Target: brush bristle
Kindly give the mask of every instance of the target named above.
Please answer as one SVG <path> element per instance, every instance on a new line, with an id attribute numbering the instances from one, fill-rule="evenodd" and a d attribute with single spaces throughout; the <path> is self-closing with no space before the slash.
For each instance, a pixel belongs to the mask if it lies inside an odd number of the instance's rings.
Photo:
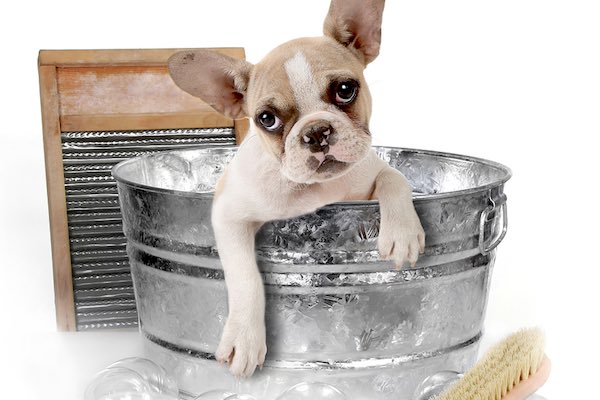
<path id="1" fill-rule="evenodd" d="M 523 330 L 511 335 L 490 349 L 481 360 L 456 383 L 439 396 L 435 400 L 499 400 L 518 383 L 526 379 L 538 370 L 543 360 L 545 341 L 542 331 L 537 328 Z"/>

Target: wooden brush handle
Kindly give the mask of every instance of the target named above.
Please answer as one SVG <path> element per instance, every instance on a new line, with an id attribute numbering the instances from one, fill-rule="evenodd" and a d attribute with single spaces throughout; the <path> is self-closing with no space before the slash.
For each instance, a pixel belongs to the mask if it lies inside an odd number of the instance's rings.
<path id="1" fill-rule="evenodd" d="M 510 390 L 501 400 L 524 400 L 537 391 L 547 380 L 549 376 L 551 368 L 551 362 L 545 354 L 544 358 L 538 370 L 528 378 L 522 381 Z"/>

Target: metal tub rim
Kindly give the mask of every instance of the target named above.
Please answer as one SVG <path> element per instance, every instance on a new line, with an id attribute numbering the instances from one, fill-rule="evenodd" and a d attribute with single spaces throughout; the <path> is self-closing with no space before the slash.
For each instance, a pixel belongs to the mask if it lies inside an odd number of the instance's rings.
<path id="1" fill-rule="evenodd" d="M 513 176 L 510 168 L 503 164 L 482 158 L 447 152 L 389 146 L 373 146 L 374 151 L 384 151 L 388 150 L 437 157 L 448 158 L 466 162 L 475 162 L 499 170 L 501 173 L 499 178 L 484 185 L 457 190 L 413 196 L 413 201 L 417 203 L 459 196 L 464 196 L 489 190 L 503 185 Z M 124 177 L 121 172 L 127 165 L 138 162 L 139 159 L 175 152 L 171 150 L 136 157 L 120 162 L 112 168 L 111 173 L 117 182 L 132 187 L 159 193 L 170 194 L 186 197 L 211 199 L 214 195 L 214 191 L 197 192 L 157 187 L 133 181 Z M 353 207 L 372 206 L 379 204 L 377 200 L 365 200 L 361 201 L 348 201 L 338 202 L 326 205 L 322 208 L 341 206 Z M 183 152 L 200 151 L 204 149 L 210 149 L 211 153 L 218 154 L 227 153 L 238 150 L 239 146 L 213 146 L 209 148 L 203 147 L 181 150 L 175 150 Z"/>

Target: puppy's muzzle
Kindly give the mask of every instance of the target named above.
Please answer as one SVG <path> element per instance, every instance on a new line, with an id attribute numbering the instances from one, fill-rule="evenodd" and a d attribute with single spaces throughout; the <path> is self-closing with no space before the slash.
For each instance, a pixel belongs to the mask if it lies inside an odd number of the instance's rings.
<path id="1" fill-rule="evenodd" d="M 304 128 L 300 136 L 302 145 L 308 148 L 313 153 L 321 152 L 327 154 L 329 150 L 329 146 L 335 144 L 336 138 L 334 129 L 328 121 L 318 121 Z"/>

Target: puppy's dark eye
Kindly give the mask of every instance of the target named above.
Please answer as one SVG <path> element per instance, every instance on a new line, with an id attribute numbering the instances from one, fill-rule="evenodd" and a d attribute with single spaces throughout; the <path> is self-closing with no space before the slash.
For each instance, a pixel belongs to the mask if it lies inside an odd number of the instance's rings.
<path id="1" fill-rule="evenodd" d="M 270 132 L 274 132 L 280 129 L 283 125 L 282 120 L 273 113 L 269 111 L 263 111 L 257 115 L 256 119 L 259 124 L 265 129 Z"/>
<path id="2" fill-rule="evenodd" d="M 344 106 L 351 104 L 357 97 L 358 91 L 359 86 L 357 82 L 353 80 L 348 80 L 346 81 L 342 81 L 335 84 L 334 83 L 332 97 L 334 97 L 334 100 L 337 105 Z"/>

